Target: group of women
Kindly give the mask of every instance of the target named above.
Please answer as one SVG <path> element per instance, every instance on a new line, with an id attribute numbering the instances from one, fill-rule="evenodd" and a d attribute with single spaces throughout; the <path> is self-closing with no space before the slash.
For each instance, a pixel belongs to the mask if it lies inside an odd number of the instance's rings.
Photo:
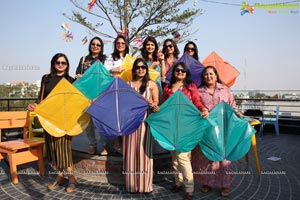
<path id="1" fill-rule="evenodd" d="M 159 111 L 159 105 L 168 99 L 176 90 L 181 90 L 186 96 L 201 112 L 202 117 L 207 118 L 211 109 L 221 101 L 226 102 L 236 109 L 235 101 L 231 92 L 220 80 L 217 70 L 213 66 L 209 66 L 204 69 L 201 76 L 202 83 L 198 88 L 191 78 L 191 74 L 187 65 L 183 62 L 177 62 L 179 58 L 179 50 L 173 39 L 167 39 L 164 41 L 162 51 L 160 51 L 155 37 L 148 36 L 144 41 L 140 54 L 135 61 L 132 68 L 132 80 L 127 83 L 148 101 L 149 105 L 149 111 L 144 115 L 145 120 L 150 113 Z M 201 192 L 208 192 L 214 187 L 221 187 L 221 196 L 228 196 L 232 175 L 225 170 L 230 170 L 230 161 L 225 161 L 220 163 L 211 161 L 204 156 L 199 147 L 197 147 L 191 152 L 182 153 L 174 151 L 171 152 L 173 166 L 175 178 L 175 182 L 172 188 L 172 192 L 177 192 L 184 188 L 184 199 L 192 199 L 194 188 L 194 181 L 199 181 L 201 184 Z M 137 130 L 131 135 L 122 137 L 122 151 L 124 164 L 123 173 L 125 176 L 125 182 L 126 190 L 131 193 L 143 193 L 147 194 L 152 192 L 153 168 L 153 155 L 152 150 L 153 140 L 147 124 L 144 121 Z M 104 44 L 100 37 L 94 37 L 89 44 L 89 54 L 82 57 L 76 70 L 75 78 L 79 79 L 89 67 L 97 60 L 103 63 L 112 76 L 116 76 L 124 70 L 122 63 L 125 57 L 129 52 L 129 46 L 124 36 L 118 36 L 113 43 L 114 47 L 113 53 L 108 56 L 104 56 Z M 69 182 L 66 192 L 73 192 L 76 187 L 76 179 L 73 173 L 73 167 L 71 143 L 73 137 L 67 136 L 56 138 L 45 132 L 45 136 L 47 151 L 47 155 L 49 160 L 57 170 L 58 174 L 54 182 L 48 185 L 48 190 L 54 190 L 63 182 L 65 169 L 66 169 Z M 42 77 L 41 88 L 38 99 L 36 103 L 28 105 L 28 110 L 33 112 L 36 105 L 47 96 L 59 81 L 64 77 L 71 83 L 75 80 L 69 74 L 69 62 L 65 54 L 59 53 L 52 57 L 50 72 Z M 97 150 L 96 146 L 95 131 L 94 125 L 91 122 L 87 129 L 89 141 L 90 141 L 88 153 L 95 154 Z M 198 60 L 198 50 L 196 44 L 190 41 L 184 46 L 184 52 Z M 159 77 L 155 82 L 150 80 L 149 73 L 150 68 L 154 69 L 160 73 Z M 201 173 L 193 174 L 193 171 L 214 171 L 213 175 Z M 169 71 L 172 75 L 169 83 L 166 83 L 166 75 Z M 108 153 L 102 151 L 103 156 Z"/>

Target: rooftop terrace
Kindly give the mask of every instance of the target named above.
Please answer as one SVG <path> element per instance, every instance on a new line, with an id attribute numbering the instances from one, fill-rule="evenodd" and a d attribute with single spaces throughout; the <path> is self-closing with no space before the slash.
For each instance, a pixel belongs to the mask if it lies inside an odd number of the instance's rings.
<path id="1" fill-rule="evenodd" d="M 258 176 L 253 158 L 253 154 L 251 150 L 249 152 L 249 165 L 245 161 L 239 162 L 237 161 L 233 163 L 234 168 L 233 173 L 235 173 L 230 195 L 227 199 L 271 199 L 282 199 L 286 200 L 299 199 L 300 193 L 300 134 L 282 134 L 276 138 L 275 133 L 264 133 L 262 137 L 257 137 L 257 146 L 262 175 Z M 54 181 L 55 175 L 48 172 L 54 171 L 46 161 L 46 177 L 40 177 L 37 172 L 37 165 L 33 162 L 26 171 L 19 170 L 19 185 L 14 185 L 10 182 L 8 168 L 6 161 L 1 161 L 0 166 L 0 199 L 95 199 L 159 199 L 163 200 L 170 199 L 175 200 L 182 199 L 183 193 L 171 193 L 170 188 L 173 180 L 171 176 L 159 177 L 164 175 L 154 175 L 154 189 L 153 193 L 149 195 L 139 194 L 130 194 L 125 191 L 124 185 L 120 184 L 116 184 L 102 183 L 98 181 L 90 181 L 82 177 L 78 179 L 78 187 L 76 193 L 68 194 L 64 191 L 67 185 L 67 181 L 55 191 L 48 192 L 46 186 L 49 182 Z M 222 199 L 219 195 L 217 188 L 205 194 L 200 191 L 198 184 L 195 184 L 194 199 Z M 277 161 L 268 160 L 273 157 L 281 159 Z"/>

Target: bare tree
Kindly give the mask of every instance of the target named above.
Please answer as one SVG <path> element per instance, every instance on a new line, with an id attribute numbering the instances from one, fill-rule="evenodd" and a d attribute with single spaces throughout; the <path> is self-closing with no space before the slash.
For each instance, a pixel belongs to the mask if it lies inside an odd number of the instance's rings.
<path id="1" fill-rule="evenodd" d="M 128 41 L 132 42 L 149 35 L 156 37 L 170 38 L 171 34 L 180 33 L 180 37 L 178 38 L 178 42 L 186 41 L 193 32 L 189 32 L 189 28 L 196 17 L 202 14 L 202 10 L 194 7 L 190 8 L 187 7 L 187 0 L 106 0 L 108 1 L 100 0 L 96 0 L 91 10 L 87 9 L 88 3 L 84 5 L 77 0 L 70 0 L 77 10 L 72 10 L 72 14 L 63 13 L 63 15 L 72 21 L 80 24 L 87 28 L 87 29 L 100 36 L 109 39 L 114 39 L 118 34 L 122 34 L 128 37 Z M 91 18 L 96 18 L 97 23 L 92 23 Z M 86 19 L 89 17 L 90 20 Z"/>

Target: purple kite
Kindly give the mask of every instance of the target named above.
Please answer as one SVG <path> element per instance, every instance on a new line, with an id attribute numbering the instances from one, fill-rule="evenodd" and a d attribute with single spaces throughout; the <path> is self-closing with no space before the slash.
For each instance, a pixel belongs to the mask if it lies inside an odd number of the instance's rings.
<path id="1" fill-rule="evenodd" d="M 107 88 L 96 100 L 87 110 L 87 111 L 91 116 L 95 126 L 103 136 L 110 138 L 115 138 L 119 136 L 128 135 L 134 133 L 143 121 L 147 110 L 149 106 L 146 100 L 125 82 L 117 77 Z"/>
<path id="2" fill-rule="evenodd" d="M 189 69 L 191 74 L 191 78 L 195 83 L 198 87 L 200 85 L 201 81 L 201 74 L 205 67 L 198 61 L 191 56 L 186 53 L 184 53 L 182 57 L 177 61 L 180 62 L 185 62 Z M 166 77 L 167 83 L 171 80 L 172 70 L 169 70 Z"/>

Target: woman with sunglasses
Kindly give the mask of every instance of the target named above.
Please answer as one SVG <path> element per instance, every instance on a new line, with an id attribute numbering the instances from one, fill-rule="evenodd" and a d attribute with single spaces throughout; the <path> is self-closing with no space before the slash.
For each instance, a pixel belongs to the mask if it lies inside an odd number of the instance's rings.
<path id="1" fill-rule="evenodd" d="M 164 86 L 162 102 L 166 100 L 174 93 L 178 90 L 181 90 L 186 96 L 201 112 L 203 117 L 208 117 L 208 110 L 201 102 L 198 92 L 196 84 L 190 79 L 191 75 L 189 70 L 187 66 L 184 62 L 177 62 L 172 69 L 172 74 L 171 79 L 169 85 Z M 182 153 L 174 151 L 171 151 L 173 169 L 175 174 L 175 183 L 172 188 L 172 192 L 178 192 L 184 185 L 185 191 L 184 200 L 192 199 L 192 196 L 194 188 L 194 183 L 191 163 L 190 160 L 190 152 L 186 152 Z"/>
<path id="2" fill-rule="evenodd" d="M 175 62 L 177 62 L 177 61 L 179 57 L 179 53 L 180 53 L 178 48 L 177 45 L 173 39 L 166 39 L 164 42 L 162 52 L 163 53 L 165 58 L 165 62 L 166 74 L 170 71 Z"/>
<path id="3" fill-rule="evenodd" d="M 144 121 L 139 127 L 133 134 L 123 137 L 123 173 L 125 176 L 125 186 L 127 191 L 131 193 L 143 193 L 147 194 L 152 192 L 153 188 L 152 186 L 153 176 L 153 158 L 152 151 L 153 139 L 147 124 Z M 133 64 L 132 73 L 132 81 L 129 82 L 129 85 L 137 91 L 141 95 L 146 99 L 149 104 L 151 111 L 155 112 L 159 111 L 158 102 L 158 89 L 156 83 L 149 78 L 149 70 L 147 65 L 143 58 L 137 58 Z M 145 115 L 144 119 L 149 115 L 148 111 Z"/>
<path id="4" fill-rule="evenodd" d="M 104 50 L 104 44 L 101 38 L 97 37 L 93 37 L 95 38 L 92 38 L 89 44 L 89 49 L 88 47 L 89 54 L 86 56 L 81 57 L 77 68 L 75 78 L 80 78 L 85 71 L 97 60 L 98 60 L 103 63 L 105 62 L 106 56 L 103 54 Z"/>
<path id="5" fill-rule="evenodd" d="M 120 36 L 117 36 L 113 43 L 114 50 L 112 54 L 108 56 L 104 63 L 104 65 L 108 71 L 109 71 L 112 76 L 118 76 L 124 69 L 122 66 L 125 57 L 129 52 L 129 46 L 126 39 L 123 35 L 118 35 Z M 109 143 L 108 139 L 100 135 L 100 139 L 102 143 L 103 148 L 101 152 L 100 151 L 100 155 L 108 155 L 108 143 Z M 117 153 L 121 154 L 122 152 L 121 138 L 117 137 L 114 141 L 114 149 Z"/>
<path id="6" fill-rule="evenodd" d="M 114 50 L 112 54 L 108 56 L 104 63 L 105 67 L 109 70 L 112 75 L 115 76 L 121 73 L 124 69 L 122 66 L 122 64 L 127 53 L 128 55 L 129 51 L 129 46 L 126 39 L 123 35 L 119 35 L 114 41 Z"/>
<path id="7" fill-rule="evenodd" d="M 198 50 L 197 46 L 194 42 L 190 41 L 185 45 L 184 49 L 184 53 L 186 53 L 193 57 L 194 58 L 198 61 L 199 61 Z"/>
<path id="8" fill-rule="evenodd" d="M 76 179 L 73 173 L 72 145 L 72 136 L 67 135 L 60 137 L 54 137 L 44 130 L 45 141 L 47 156 L 47 158 L 57 170 L 57 176 L 54 182 L 47 186 L 48 190 L 53 190 L 63 183 L 64 177 L 64 172 L 66 172 L 68 177 L 69 183 L 66 189 L 68 193 L 74 192 L 75 189 Z M 66 78 L 71 84 L 74 80 L 69 74 L 69 63 L 68 59 L 65 54 L 58 53 L 53 56 L 51 60 L 50 74 L 46 74 L 42 77 L 40 90 L 38 98 L 34 104 L 29 104 L 27 108 L 30 111 L 34 111 L 37 104 L 47 97 L 52 90 L 62 78 Z"/>
<path id="9" fill-rule="evenodd" d="M 158 86 L 160 97 L 162 93 L 162 82 L 165 82 L 165 73 L 166 75 L 165 69 L 164 54 L 161 52 L 159 52 L 159 48 L 157 42 L 155 38 L 151 36 L 149 36 L 144 40 L 143 45 L 143 46 L 141 49 L 141 55 L 138 57 L 142 57 L 146 62 L 149 67 L 155 70 L 160 73 L 160 75 L 156 80 L 156 82 Z"/>
<path id="10" fill-rule="evenodd" d="M 77 68 L 75 78 L 77 79 L 81 77 L 85 72 L 94 62 L 98 60 L 103 63 L 104 63 L 105 59 L 106 59 L 106 55 L 103 54 L 104 48 L 104 44 L 101 38 L 97 37 L 93 37 L 95 38 L 92 38 L 89 44 L 89 49 L 88 47 L 89 54 L 86 56 L 81 57 Z M 88 151 L 88 154 L 92 155 L 96 153 L 97 151 L 97 142 L 95 132 L 97 129 L 96 130 L 92 121 L 92 120 L 91 120 L 88 126 L 85 130 L 89 141 Z M 106 142 L 101 140 L 101 142 Z"/>

